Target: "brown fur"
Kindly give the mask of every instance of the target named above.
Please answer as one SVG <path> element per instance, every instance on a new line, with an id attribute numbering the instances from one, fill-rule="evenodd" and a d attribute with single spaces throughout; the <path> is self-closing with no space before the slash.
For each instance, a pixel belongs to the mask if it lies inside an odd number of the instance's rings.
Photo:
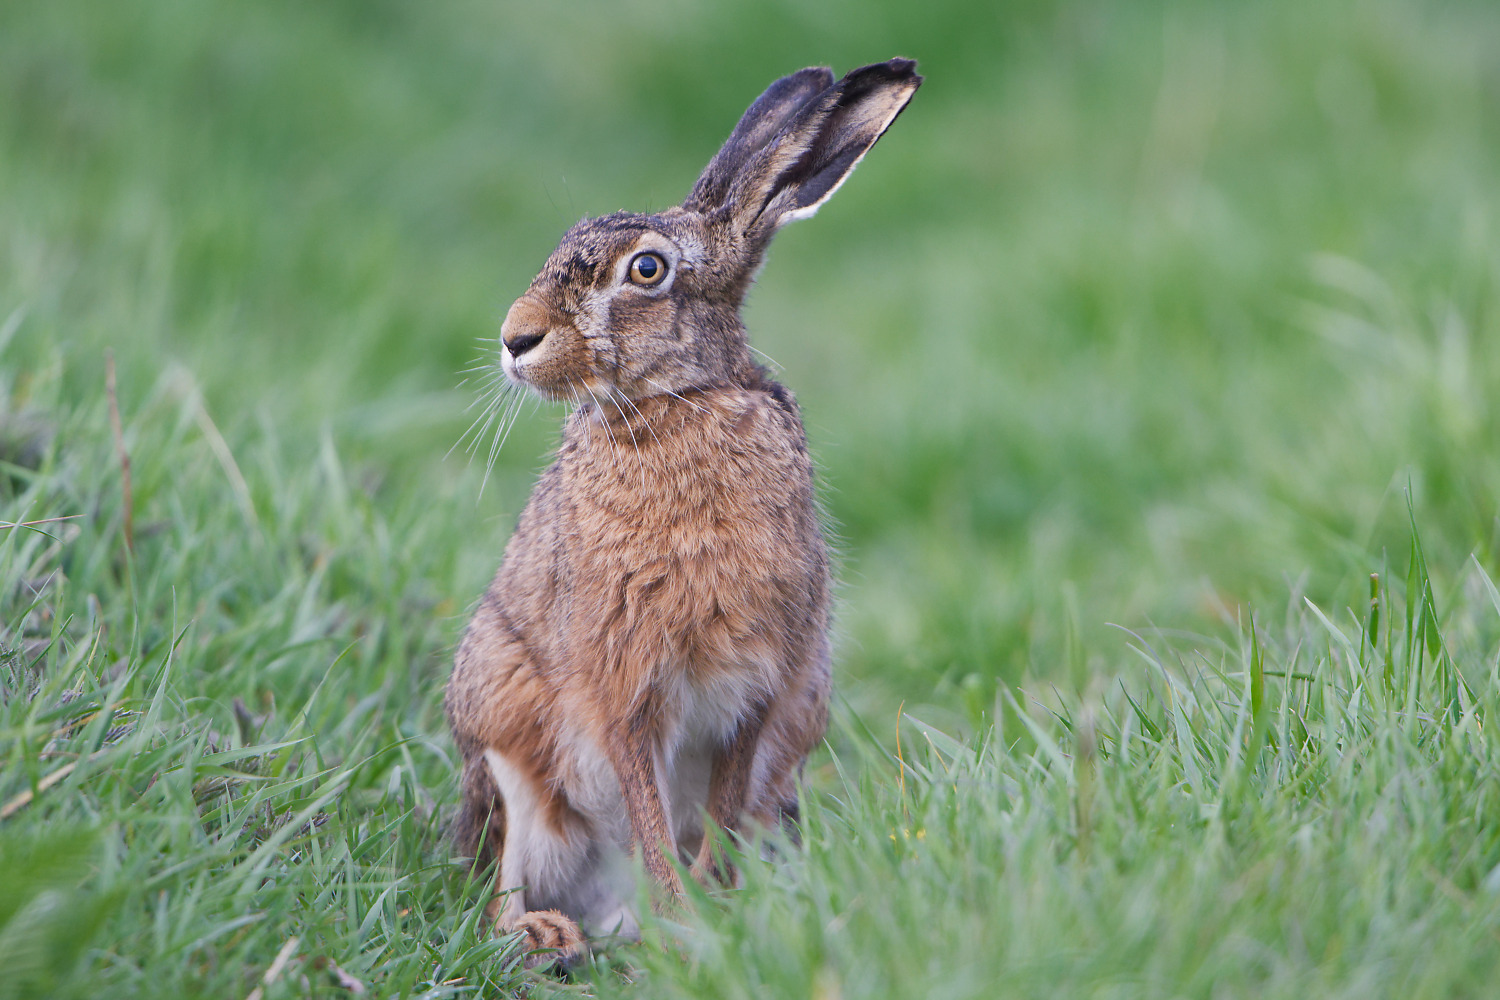
<path id="1" fill-rule="evenodd" d="M 796 402 L 752 360 L 738 308 L 775 228 L 818 207 L 892 122 L 921 82 L 909 61 L 894 60 L 854 71 L 836 84 L 827 70 L 805 70 L 777 82 L 752 106 L 682 206 L 654 215 L 619 214 L 575 225 L 504 321 L 502 358 L 508 378 L 550 398 L 575 401 L 556 460 L 540 479 L 458 650 L 445 704 L 463 763 L 464 806 L 455 831 L 463 850 L 500 862 L 492 914 L 502 932 L 525 932 L 532 947 L 555 947 L 564 961 L 582 951 L 582 937 L 558 924 L 589 915 L 525 909 L 521 895 L 582 909 L 597 893 L 588 873 L 609 850 L 632 847 L 669 897 L 682 889 L 670 859 L 688 858 L 704 880 L 732 877 L 714 857 L 700 817 L 730 832 L 795 817 L 797 773 L 825 730 L 829 692 L 829 563 L 814 495 L 813 471 Z M 629 281 L 629 264 L 643 251 L 658 254 L 667 278 L 648 288 Z M 628 821 L 628 844 L 614 843 L 610 810 L 615 795 Z M 702 798 L 670 803 L 675 781 Z M 686 777 L 694 766 L 708 769 L 706 785 Z"/>

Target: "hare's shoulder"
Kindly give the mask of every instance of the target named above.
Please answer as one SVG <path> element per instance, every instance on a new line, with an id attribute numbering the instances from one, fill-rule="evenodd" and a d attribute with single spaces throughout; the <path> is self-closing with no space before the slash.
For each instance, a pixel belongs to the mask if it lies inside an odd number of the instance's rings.
<path id="1" fill-rule="evenodd" d="M 714 451 L 731 455 L 746 454 L 769 468 L 808 464 L 806 439 L 799 408 L 790 391 L 778 383 L 768 379 L 753 387 L 718 390 L 704 397 L 712 406 L 713 419 L 702 421 L 705 435 Z"/>
<path id="2" fill-rule="evenodd" d="M 664 470 L 663 480 L 672 483 L 685 505 L 728 518 L 744 526 L 771 517 L 780 522 L 790 513 L 812 508 L 813 500 L 813 470 L 803 426 L 794 400 L 785 389 L 772 382 L 768 388 L 736 388 L 703 395 L 709 412 L 682 421 L 676 454 L 666 448 L 666 461 L 677 464 L 674 470 Z"/>

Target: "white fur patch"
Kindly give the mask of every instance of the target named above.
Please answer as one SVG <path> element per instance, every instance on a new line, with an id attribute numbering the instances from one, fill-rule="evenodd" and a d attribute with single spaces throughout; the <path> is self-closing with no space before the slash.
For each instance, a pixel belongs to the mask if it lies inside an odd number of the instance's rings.
<path id="1" fill-rule="evenodd" d="M 494 750 L 485 750 L 484 758 L 504 804 L 506 829 L 501 861 L 500 886 L 502 890 L 522 890 L 542 896 L 550 895 L 574 881 L 579 865 L 587 856 L 587 844 L 574 843 L 552 831 L 538 813 L 539 805 L 535 791 L 529 779 Z M 505 912 L 508 917 L 513 909 L 523 911 L 527 908 L 522 891 L 517 891 L 507 900 Z"/>

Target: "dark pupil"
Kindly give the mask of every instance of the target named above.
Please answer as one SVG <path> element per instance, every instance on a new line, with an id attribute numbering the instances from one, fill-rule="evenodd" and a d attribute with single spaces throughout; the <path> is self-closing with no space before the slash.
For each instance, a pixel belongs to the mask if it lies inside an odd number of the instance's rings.
<path id="1" fill-rule="evenodd" d="M 659 266 L 655 257 L 648 255 L 644 255 L 637 260 L 637 269 L 638 273 L 642 279 L 649 280 L 655 277 L 658 272 Z"/>

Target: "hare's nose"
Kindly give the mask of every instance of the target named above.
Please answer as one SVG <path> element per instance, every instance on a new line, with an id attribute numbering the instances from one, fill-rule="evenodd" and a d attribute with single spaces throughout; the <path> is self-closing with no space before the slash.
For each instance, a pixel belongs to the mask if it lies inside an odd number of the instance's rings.
<path id="1" fill-rule="evenodd" d="M 508 337 L 502 335 L 502 341 L 507 349 L 513 356 L 518 357 L 530 350 L 542 341 L 546 335 L 545 331 L 538 332 L 531 330 L 518 332 Z"/>
<path id="2" fill-rule="evenodd" d="M 545 337 L 553 322 L 553 316 L 545 304 L 529 294 L 521 297 L 510 308 L 501 329 L 501 339 L 508 351 L 515 357 L 519 357 L 539 344 Z"/>

